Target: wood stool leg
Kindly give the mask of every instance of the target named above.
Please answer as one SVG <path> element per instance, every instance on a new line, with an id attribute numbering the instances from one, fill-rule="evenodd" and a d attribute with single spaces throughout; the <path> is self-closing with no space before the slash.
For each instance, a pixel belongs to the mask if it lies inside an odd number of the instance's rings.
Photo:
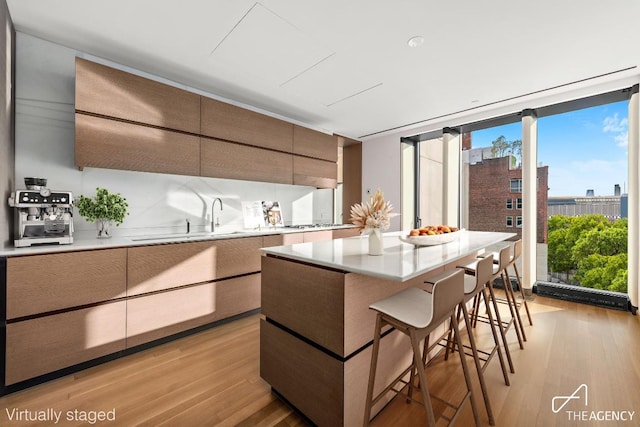
<path id="1" fill-rule="evenodd" d="M 519 330 L 523 341 L 527 340 L 522 320 L 515 295 L 507 269 L 505 268 L 504 272 L 504 276 L 506 280 L 505 285 L 505 292 L 508 293 L 510 299 L 516 316 L 517 321 L 516 330 Z"/>
<path id="2" fill-rule="evenodd" d="M 514 327 L 516 333 L 520 348 L 524 349 L 522 336 L 521 335 L 520 328 L 517 321 L 517 309 L 515 310 L 509 293 L 507 280 L 505 280 L 504 273 L 503 269 L 500 274 L 505 292 L 505 296 L 506 300 L 511 316 Z"/>
<path id="3" fill-rule="evenodd" d="M 495 426 L 495 422 L 492 411 L 484 377 L 483 368 L 482 370 L 474 336 L 471 329 L 471 324 L 469 318 L 469 314 L 464 303 L 459 305 L 462 309 L 465 324 L 469 338 L 473 357 L 485 405 L 490 425 Z"/>
<path id="4" fill-rule="evenodd" d="M 366 402 L 364 415 L 363 426 L 368 426 L 371 415 L 372 404 L 375 379 L 377 364 L 380 342 L 380 338 L 382 326 L 382 316 L 379 312 L 376 317 L 376 321 L 370 368 Z"/>
<path id="5" fill-rule="evenodd" d="M 511 373 L 515 373 L 515 371 L 510 352 L 506 336 L 506 331 L 500 315 L 499 309 L 494 292 L 492 282 L 487 283 L 487 289 L 489 290 L 490 296 L 496 317 L 498 326 L 507 358 Z"/>
<path id="6" fill-rule="evenodd" d="M 422 362 L 422 356 L 420 350 L 420 343 L 416 336 L 415 330 L 411 328 L 409 331 L 410 338 L 413 351 L 413 360 L 417 370 L 419 381 L 419 386 L 421 390 L 423 401 L 427 415 L 427 420 L 429 427 L 435 427 L 436 424 L 430 396 L 427 385 L 424 365 Z M 451 317 L 453 320 L 453 313 Z"/>
<path id="7" fill-rule="evenodd" d="M 453 340 L 453 335 L 452 326 L 454 325 L 450 325 L 449 330 L 447 335 L 447 339 L 446 343 L 444 360 L 447 361 L 450 353 L 455 351 L 455 344 Z M 457 313 L 456 318 L 458 323 L 461 315 L 461 307 L 459 306 L 457 310 Z"/>
<path id="8" fill-rule="evenodd" d="M 516 278 L 523 302 L 527 315 L 530 325 L 533 325 L 532 319 L 527 302 L 521 280 L 515 261 L 514 260 L 513 266 L 516 277 Z"/>
<path id="9" fill-rule="evenodd" d="M 493 315 L 490 308 L 487 293 L 487 285 L 482 290 L 482 294 L 485 305 L 487 308 L 487 313 L 491 330 L 499 360 L 503 374 L 505 385 L 510 386 L 510 382 L 508 376 L 504 359 L 500 346 L 499 338 L 496 329 L 496 325 L 494 321 Z"/>
<path id="10" fill-rule="evenodd" d="M 454 327 L 454 334 L 458 348 L 458 351 L 460 358 L 466 383 L 474 417 L 474 420 L 477 427 L 481 427 L 481 424 L 473 391 L 471 379 L 470 378 L 468 366 L 466 362 L 466 357 L 464 351 L 464 349 L 457 324 Z M 455 321 L 453 312 L 450 317 L 452 322 Z"/>

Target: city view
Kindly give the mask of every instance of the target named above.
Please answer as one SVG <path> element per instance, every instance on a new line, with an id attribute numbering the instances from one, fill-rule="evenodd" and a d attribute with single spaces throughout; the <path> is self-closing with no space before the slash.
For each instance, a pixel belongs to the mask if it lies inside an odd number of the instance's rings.
<path id="1" fill-rule="evenodd" d="M 537 125 L 538 205 L 537 244 L 547 246 L 546 260 L 538 259 L 538 263 L 546 262 L 547 281 L 619 292 L 627 292 L 627 177 L 628 103 L 624 101 L 538 118 Z M 463 160 L 468 163 L 469 183 L 469 228 L 516 232 L 521 236 L 522 218 L 521 142 L 522 134 L 520 121 L 511 124 L 475 131 L 468 135 Z M 487 182 L 489 178 L 497 184 L 487 192 Z M 504 179 L 493 179 L 501 174 Z"/>

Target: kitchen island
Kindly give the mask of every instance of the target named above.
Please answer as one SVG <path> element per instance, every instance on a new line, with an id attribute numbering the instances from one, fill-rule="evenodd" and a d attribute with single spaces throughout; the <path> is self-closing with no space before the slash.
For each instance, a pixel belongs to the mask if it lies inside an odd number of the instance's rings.
<path id="1" fill-rule="evenodd" d="M 399 240 L 401 232 L 384 233 L 383 238 L 384 252 L 382 256 L 368 256 L 368 240 L 366 236 L 327 241 L 263 248 L 261 303 L 262 311 L 260 351 L 261 375 L 271 386 L 273 391 L 293 405 L 314 423 L 320 426 L 351 426 L 362 425 L 375 319 L 375 314 L 367 307 L 372 303 L 408 287 L 427 288 L 423 281 L 476 256 L 485 248 L 513 237 L 513 233 L 462 231 L 453 242 L 436 246 L 415 247 Z M 411 357 L 410 342 L 395 330 L 384 336 L 380 351 L 375 394 L 409 365 Z M 372 410 L 375 415 L 386 403 L 384 399 Z"/>

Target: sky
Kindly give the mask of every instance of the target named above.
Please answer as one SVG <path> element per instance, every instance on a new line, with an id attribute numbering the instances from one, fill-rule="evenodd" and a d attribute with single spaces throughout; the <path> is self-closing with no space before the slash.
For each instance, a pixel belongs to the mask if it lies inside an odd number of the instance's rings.
<path id="1" fill-rule="evenodd" d="M 584 196 L 587 189 L 593 189 L 596 196 L 614 195 L 614 185 L 619 184 L 624 194 L 628 187 L 627 147 L 628 143 L 628 100 L 567 113 L 539 118 L 537 123 L 538 133 L 538 165 L 549 165 L 549 196 Z M 491 142 L 502 135 L 509 141 L 521 139 L 521 122 L 472 132 L 472 148 L 491 146 Z"/>

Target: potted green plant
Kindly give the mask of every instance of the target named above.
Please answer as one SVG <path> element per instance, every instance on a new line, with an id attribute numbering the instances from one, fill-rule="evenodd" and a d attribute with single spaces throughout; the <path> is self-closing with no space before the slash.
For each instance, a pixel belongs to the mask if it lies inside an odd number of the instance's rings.
<path id="1" fill-rule="evenodd" d="M 128 206 L 126 199 L 119 193 L 110 193 L 107 189 L 98 187 L 95 197 L 91 198 L 80 195 L 77 204 L 79 214 L 85 218 L 90 222 L 96 222 L 97 228 L 98 238 L 111 238 L 111 233 L 110 226 L 113 221 L 118 226 L 123 222 L 124 218 L 128 214 L 127 210 Z"/>

